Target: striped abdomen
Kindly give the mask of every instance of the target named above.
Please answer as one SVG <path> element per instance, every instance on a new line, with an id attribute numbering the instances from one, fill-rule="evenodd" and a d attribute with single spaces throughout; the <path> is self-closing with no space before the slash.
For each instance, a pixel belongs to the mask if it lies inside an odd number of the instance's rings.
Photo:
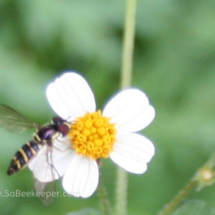
<path id="1" fill-rule="evenodd" d="M 31 160 L 36 156 L 39 151 L 43 146 L 43 145 L 34 141 L 31 141 L 26 144 L 24 144 L 20 150 L 16 153 L 12 161 L 11 162 L 10 166 L 7 172 L 8 175 L 14 174 L 15 173 L 22 169 L 27 165 L 28 165 Z"/>

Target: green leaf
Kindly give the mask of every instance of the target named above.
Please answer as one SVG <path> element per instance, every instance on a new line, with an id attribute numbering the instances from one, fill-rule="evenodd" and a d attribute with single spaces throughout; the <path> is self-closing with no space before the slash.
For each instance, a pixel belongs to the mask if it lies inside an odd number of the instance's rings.
<path id="1" fill-rule="evenodd" d="M 102 212 L 99 211 L 91 208 L 87 208 L 83 209 L 79 211 L 73 212 L 66 214 L 67 215 L 102 215 Z"/>
<path id="2" fill-rule="evenodd" d="M 170 215 L 213 215 L 215 214 L 215 210 L 211 207 L 207 205 L 208 204 L 203 201 L 197 200 L 189 200 L 191 201 L 187 201 L 174 212 Z"/>

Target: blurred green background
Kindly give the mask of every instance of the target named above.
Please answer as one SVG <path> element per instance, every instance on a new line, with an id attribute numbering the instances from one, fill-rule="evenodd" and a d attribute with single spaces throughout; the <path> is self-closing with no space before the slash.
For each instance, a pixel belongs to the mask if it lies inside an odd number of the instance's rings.
<path id="1" fill-rule="evenodd" d="M 156 120 L 142 132 L 154 142 L 156 149 L 156 153 L 149 166 L 147 173 L 143 175 L 137 175 L 129 174 L 128 205 L 128 215 L 154 215 L 185 185 L 199 167 L 205 163 L 215 150 L 215 11 L 215 0 L 139 0 L 137 10 L 137 24 L 135 42 L 133 77 L 132 85 L 145 91 L 156 110 Z M 96 0 L 64 1 L 49 0 L 45 1 L 41 0 L 32 1 L 24 0 L 0 0 L 0 103 L 6 104 L 16 109 L 37 122 L 43 124 L 49 122 L 54 115 L 45 97 L 45 90 L 48 83 L 65 70 L 72 70 L 79 71 L 89 82 L 97 98 L 98 108 L 102 108 L 107 99 L 120 89 L 120 79 L 122 40 L 126 2 L 113 0 L 103 1 Z M 64 214 L 87 207 L 99 208 L 100 204 L 96 192 L 90 199 L 56 198 L 53 204 L 45 208 L 37 198 L 0 197 L 0 215 L 41 214 L 53 215 Z M 32 131 L 21 134 L 12 134 L 0 129 L 0 192 L 17 190 L 28 191 L 33 190 L 33 180 L 31 172 L 27 169 L 14 176 L 8 177 L 6 171 L 14 154 L 24 143 L 32 138 Z M 115 198 L 114 188 L 115 182 L 116 166 L 109 160 L 103 160 L 102 174 L 111 202 L 114 206 Z M 192 192 L 187 199 L 200 199 L 206 201 L 210 206 L 215 207 L 215 187 L 211 186 L 198 193 Z M 61 182 L 57 182 L 57 190 L 63 192 Z"/>

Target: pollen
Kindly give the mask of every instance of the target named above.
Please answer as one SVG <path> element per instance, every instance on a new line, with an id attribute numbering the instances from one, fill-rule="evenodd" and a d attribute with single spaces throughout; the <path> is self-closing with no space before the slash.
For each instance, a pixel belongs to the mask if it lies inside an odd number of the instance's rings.
<path id="1" fill-rule="evenodd" d="M 69 133 L 69 137 L 71 141 L 72 147 L 77 153 L 83 155 L 92 159 L 104 158 L 108 158 L 111 151 L 112 153 L 113 149 L 113 146 L 116 141 L 116 129 L 114 124 L 110 123 L 110 119 L 102 116 L 101 111 L 96 111 L 98 112 L 90 113 L 86 113 L 85 116 L 77 118 L 72 126 L 70 131 Z"/>

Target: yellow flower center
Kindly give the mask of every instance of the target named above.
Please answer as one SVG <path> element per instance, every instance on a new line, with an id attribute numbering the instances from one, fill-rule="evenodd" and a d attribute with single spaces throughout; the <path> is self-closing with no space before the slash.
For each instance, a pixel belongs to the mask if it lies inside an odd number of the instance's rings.
<path id="1" fill-rule="evenodd" d="M 114 151 L 113 150 L 113 146 L 116 140 L 116 132 L 115 125 L 110 123 L 110 119 L 102 116 L 101 111 L 96 111 L 98 112 L 90 113 L 86 113 L 85 116 L 77 118 L 77 119 L 72 126 L 69 135 L 72 144 L 72 148 L 76 150 L 77 153 L 89 157 L 93 159 L 97 159 L 102 157 L 106 158 L 109 157 L 110 152 Z"/>

